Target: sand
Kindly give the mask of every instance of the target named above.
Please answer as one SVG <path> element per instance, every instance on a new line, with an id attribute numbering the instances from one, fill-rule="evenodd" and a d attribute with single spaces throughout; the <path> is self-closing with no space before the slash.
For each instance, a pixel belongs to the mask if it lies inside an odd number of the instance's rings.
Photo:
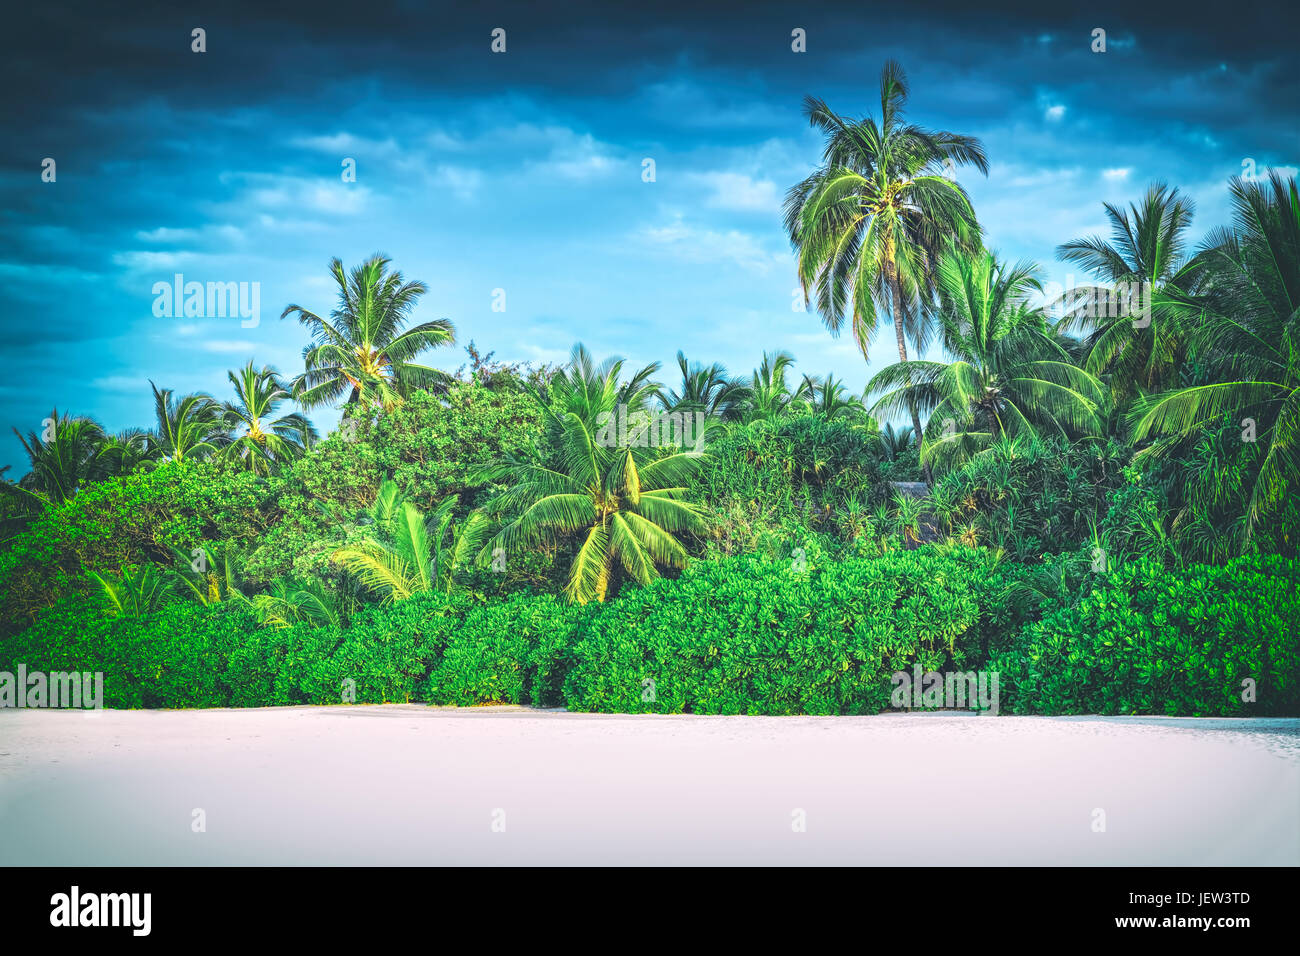
<path id="1" fill-rule="evenodd" d="M 509 707 L 457 709 L 388 705 L 185 711 L 0 711 L 0 865 L 459 864 L 841 864 L 952 866 L 982 864 L 1187 865 L 1300 865 L 1300 721 L 1143 718 L 1042 718 L 937 714 L 812 718 L 587 715 Z"/>

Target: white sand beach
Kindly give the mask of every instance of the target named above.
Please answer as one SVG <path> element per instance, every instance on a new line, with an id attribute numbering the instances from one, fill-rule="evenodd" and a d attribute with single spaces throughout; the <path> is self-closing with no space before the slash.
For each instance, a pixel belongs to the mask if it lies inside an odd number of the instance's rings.
<path id="1" fill-rule="evenodd" d="M 1188 865 L 1300 865 L 1300 721 L 1149 718 L 1044 718 L 925 714 L 816 718 L 591 715 L 510 707 L 455 709 L 391 705 L 192 711 L 0 711 L 0 865 L 453 864 L 835 864 L 955 866 L 981 864 Z"/>

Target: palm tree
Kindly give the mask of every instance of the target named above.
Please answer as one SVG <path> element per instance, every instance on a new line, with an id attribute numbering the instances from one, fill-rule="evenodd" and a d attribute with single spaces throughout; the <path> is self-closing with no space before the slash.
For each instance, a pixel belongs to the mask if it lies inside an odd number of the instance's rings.
<path id="1" fill-rule="evenodd" d="M 1110 242 L 1098 237 L 1070 241 L 1058 247 L 1058 258 L 1080 265 L 1098 278 L 1130 293 L 1140 293 L 1148 308 L 1156 296 L 1169 282 L 1185 289 L 1192 288 L 1202 264 L 1185 258 L 1186 236 L 1194 214 L 1194 202 L 1159 181 L 1150 186 L 1140 204 L 1131 204 L 1127 211 L 1107 202 L 1103 207 L 1113 229 Z M 1058 327 L 1063 330 L 1088 329 L 1086 370 L 1097 376 L 1108 374 L 1116 398 L 1131 398 L 1137 388 L 1151 390 L 1169 382 L 1177 363 L 1178 343 L 1172 324 L 1157 318 L 1136 327 L 1133 300 L 1096 287 L 1084 287 L 1066 296 L 1074 300 Z M 1105 315 L 1095 306 L 1106 301 Z M 1081 309 L 1079 305 L 1090 303 L 1094 307 Z"/>
<path id="2" fill-rule="evenodd" d="M 256 370 L 251 359 L 240 371 L 228 371 L 228 378 L 236 391 L 236 401 L 224 403 L 225 426 L 235 435 L 223 453 L 229 458 L 242 460 L 250 471 L 256 474 L 268 474 L 279 464 L 300 456 L 317 436 L 312 424 L 299 412 L 273 418 L 276 408 L 291 398 L 291 394 L 281 382 L 275 369 L 268 365 Z"/>
<path id="3" fill-rule="evenodd" d="M 130 474 L 141 466 L 154 463 L 159 458 L 159 449 L 157 441 L 152 432 L 141 428 L 128 428 L 105 438 L 97 457 L 97 471 L 105 477 Z"/>
<path id="4" fill-rule="evenodd" d="M 855 412 L 864 410 L 862 401 L 850 393 L 842 381 L 837 381 L 832 372 L 824 379 L 806 374 L 795 394 L 794 402 L 812 414 L 828 420 Z"/>
<path id="5" fill-rule="evenodd" d="M 1071 436 L 1099 434 L 1102 423 L 1099 415 L 1104 389 L 1095 377 L 1074 365 L 1048 329 L 1045 312 L 1031 301 L 1042 288 L 1032 264 L 1003 265 L 992 252 L 951 249 L 940 262 L 937 277 L 942 308 L 940 315 L 945 349 L 956 358 L 952 363 L 916 360 L 896 364 L 879 372 L 868 385 L 867 394 L 882 394 L 870 412 L 892 414 L 911 407 L 931 411 L 929 431 L 921 435 L 921 457 L 924 462 L 941 451 L 960 457 L 984 448 L 1003 436 L 1034 435 L 1043 427 Z"/>
<path id="6" fill-rule="evenodd" d="M 99 585 L 105 613 L 110 617 L 144 618 L 153 613 L 174 596 L 173 584 L 167 575 L 150 564 L 123 567 L 116 575 L 107 574 L 103 575 L 87 568 L 89 574 Z"/>
<path id="7" fill-rule="evenodd" d="M 912 427 L 908 426 L 895 430 L 891 423 L 886 423 L 880 432 L 881 447 L 886 460 L 895 461 L 903 453 L 916 445 L 916 434 Z"/>
<path id="8" fill-rule="evenodd" d="M 338 548 L 331 559 L 356 576 L 364 587 L 382 596 L 384 604 L 402 600 L 415 594 L 435 592 L 448 593 L 456 587 L 456 573 L 469 564 L 486 537 L 490 524 L 481 512 L 473 512 L 461 523 L 455 522 L 453 513 L 458 501 L 456 494 L 443 499 L 427 517 L 414 503 L 404 498 L 393 481 L 384 479 L 368 517 L 376 533 L 367 541 Z"/>
<path id="9" fill-rule="evenodd" d="M 752 373 L 747 419 L 756 420 L 778 417 L 787 411 L 793 397 L 786 381 L 787 371 L 793 367 L 795 360 L 788 352 L 781 351 L 770 354 L 764 351 L 760 367 Z"/>
<path id="10" fill-rule="evenodd" d="M 943 131 L 930 131 L 902 120 L 909 89 L 902 67 L 892 60 L 885 63 L 880 80 L 881 119 L 846 120 L 819 99 L 807 96 L 803 107 L 811 125 L 827 135 L 822 166 L 787 192 L 784 225 L 798 253 L 798 275 L 808 304 L 815 288 L 818 310 L 826 327 L 837 336 L 846 320 L 864 357 L 878 330 L 880 308 L 888 313 L 894 327 L 900 362 L 907 363 L 907 339 L 923 352 L 930 338 L 933 263 L 946 241 L 954 239 L 964 244 L 977 241 L 980 230 L 966 192 L 950 175 L 957 165 L 971 164 L 987 175 L 988 165 L 982 144 L 974 137 Z M 917 409 L 910 409 L 917 434 L 922 431 Z"/>
<path id="11" fill-rule="evenodd" d="M 1248 541 L 1262 520 L 1282 508 L 1300 479 L 1300 202 L 1294 177 L 1287 181 L 1274 171 L 1266 184 L 1230 181 L 1235 228 L 1213 232 L 1196 257 L 1208 273 L 1199 295 L 1172 286 L 1160 297 L 1161 305 L 1203 371 L 1203 382 L 1175 388 L 1137 402 L 1129 416 L 1134 441 L 1158 440 L 1138 454 L 1159 458 L 1215 429 L 1238 428 L 1251 418 L 1259 457 L 1258 472 L 1245 479 L 1249 494 L 1245 510 L 1244 536 Z"/>
<path id="12" fill-rule="evenodd" d="M 206 457 L 216 452 L 228 443 L 220 405 L 207 394 L 195 393 L 176 399 L 171 389 L 160 389 L 151 381 L 155 407 L 156 428 L 152 437 L 160 456 L 166 460 L 182 463 L 186 460 Z"/>
<path id="13" fill-rule="evenodd" d="M 598 364 L 583 344 L 577 342 L 572 349 L 569 362 L 557 371 L 544 388 L 533 390 L 543 408 L 551 411 L 544 419 L 553 438 L 559 440 L 564 432 L 561 423 L 566 414 L 575 414 L 590 428 L 594 428 L 605 418 L 618 412 L 620 408 L 629 413 L 641 412 L 648 409 L 662 388 L 651 379 L 660 367 L 656 362 L 635 371 L 626 381 L 621 378 L 625 360 L 613 356 Z"/>
<path id="14" fill-rule="evenodd" d="M 231 547 L 204 545 L 188 553 L 178 548 L 172 548 L 176 563 L 174 574 L 178 592 L 192 597 L 206 607 L 228 602 L 249 602 L 241 587 L 237 556 Z"/>
<path id="15" fill-rule="evenodd" d="M 400 272 L 387 270 L 390 260 L 377 254 L 346 274 L 340 258 L 331 259 L 330 270 L 339 290 L 339 303 L 327 320 L 294 303 L 284 309 L 281 319 L 293 314 L 311 331 L 314 343 L 304 349 L 305 371 L 293 381 L 293 397 L 307 409 L 327 404 L 347 394 L 346 406 L 378 404 L 386 410 L 400 404 L 413 388 L 447 387 L 451 379 L 446 373 L 411 361 L 425 350 L 454 343 L 454 327 L 447 318 L 426 322 L 404 330 L 416 302 L 428 289 L 421 281 L 405 282 Z"/>
<path id="16" fill-rule="evenodd" d="M 105 432 L 99 423 L 86 416 L 61 417 L 55 408 L 45 421 L 42 433 L 31 432 L 25 437 L 13 428 L 28 457 L 31 471 L 18 482 L 18 487 L 54 504 L 60 504 L 70 499 L 89 481 L 98 476 L 100 468 L 99 456 L 106 440 Z"/>
<path id="17" fill-rule="evenodd" d="M 500 462 L 481 471 L 476 482 L 503 482 L 510 486 L 487 507 L 492 513 L 519 512 L 479 553 L 482 562 L 498 547 L 509 553 L 541 544 L 554 545 L 576 536 L 582 539 L 571 565 L 564 593 L 573 602 L 604 601 L 618 567 L 634 582 L 645 584 L 659 576 L 657 566 L 684 567 L 688 554 L 674 535 L 683 531 L 702 532 L 704 523 L 697 507 L 683 500 L 686 483 L 703 456 L 698 450 L 664 454 L 664 449 L 597 441 L 597 423 L 617 405 L 641 403 L 655 388 L 647 381 L 654 368 L 643 369 L 627 383 L 618 383 L 619 362 L 614 359 L 594 368 L 586 352 L 575 349 L 574 366 L 559 375 L 554 403 L 545 407 L 548 433 L 553 436 L 557 462 L 519 459 Z"/>
<path id="18" fill-rule="evenodd" d="M 734 420 L 740 416 L 751 395 L 749 388 L 740 381 L 728 378 L 725 367 L 718 363 L 706 367 L 699 363 L 689 364 L 684 354 L 680 349 L 677 354 L 677 362 L 683 379 L 680 392 L 665 388 L 657 390 L 656 396 L 665 409 L 672 412 L 703 412 L 710 420 Z"/>

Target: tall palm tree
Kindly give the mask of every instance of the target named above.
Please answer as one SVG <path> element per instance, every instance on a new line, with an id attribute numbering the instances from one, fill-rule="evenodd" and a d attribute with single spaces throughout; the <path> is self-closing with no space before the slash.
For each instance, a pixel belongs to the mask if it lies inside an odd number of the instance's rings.
<path id="1" fill-rule="evenodd" d="M 154 398 L 156 427 L 152 437 L 162 458 L 179 463 L 191 459 L 207 457 L 218 451 L 228 443 L 220 405 L 208 395 L 196 392 L 176 399 L 171 389 L 159 389 L 151 380 L 150 384 Z"/>
<path id="2" fill-rule="evenodd" d="M 1255 422 L 1255 441 L 1260 454 L 1258 470 L 1247 480 L 1249 495 L 1245 512 L 1245 535 L 1248 540 L 1263 520 L 1279 510 L 1300 484 L 1300 202 L 1295 181 L 1273 171 L 1267 184 L 1230 181 L 1235 226 L 1212 233 L 1197 258 L 1207 272 L 1199 295 L 1171 286 L 1159 301 L 1203 371 L 1202 381 L 1137 401 L 1129 417 L 1135 441 L 1158 439 L 1140 454 L 1159 458 L 1215 429 L 1238 428 L 1247 418 Z"/>
<path id="3" fill-rule="evenodd" d="M 747 417 L 752 420 L 773 418 L 783 414 L 789 407 L 793 397 L 785 377 L 796 361 L 789 352 L 779 351 L 771 354 L 764 352 L 760 366 L 752 374 Z"/>
<path id="4" fill-rule="evenodd" d="M 296 304 L 287 305 L 280 318 L 293 315 L 312 332 L 313 343 L 304 349 L 305 371 L 293 381 L 293 397 L 307 409 L 333 402 L 346 394 L 347 406 L 377 404 L 386 409 L 399 405 L 413 388 L 445 387 L 451 379 L 445 372 L 412 361 L 425 350 L 454 343 L 454 326 L 446 318 L 423 323 L 406 330 L 411 312 L 428 287 L 417 281 L 405 282 L 400 272 L 387 270 L 390 260 L 377 253 L 347 274 L 340 259 L 331 259 L 330 271 L 338 287 L 339 302 L 327 320 Z"/>
<path id="5" fill-rule="evenodd" d="M 580 537 L 581 542 L 571 564 L 565 594 L 572 602 L 604 601 L 619 566 L 635 582 L 645 584 L 659 576 L 657 565 L 684 567 L 688 554 L 674 535 L 683 531 L 702 532 L 704 524 L 697 506 L 683 500 L 687 482 L 704 455 L 698 451 L 664 453 L 664 449 L 598 441 L 600 423 L 620 404 L 641 409 L 658 388 L 649 380 L 656 367 L 644 367 L 625 382 L 619 382 L 620 361 L 611 359 L 596 367 L 585 349 L 576 347 L 572 364 L 552 381 L 552 402 L 543 406 L 547 430 L 556 451 L 555 461 L 519 458 L 495 463 L 478 473 L 475 482 L 503 482 L 509 487 L 488 505 L 489 513 L 516 514 L 483 549 L 478 559 L 485 562 L 497 547 L 508 553 Z"/>
<path id="6" fill-rule="evenodd" d="M 1103 205 L 1113 231 L 1110 241 L 1096 236 L 1059 245 L 1057 253 L 1062 260 L 1081 265 L 1097 278 L 1129 293 L 1140 293 L 1147 307 L 1168 283 L 1190 290 L 1203 270 L 1199 261 L 1186 258 L 1187 233 L 1194 215 L 1194 201 L 1159 181 L 1149 187 L 1140 204 L 1132 203 L 1127 211 L 1108 202 Z M 1143 325 L 1133 325 L 1138 316 L 1121 297 L 1106 299 L 1107 289 L 1086 286 L 1068 294 L 1067 312 L 1059 326 L 1063 330 L 1088 330 L 1086 369 L 1096 376 L 1107 375 L 1116 398 L 1130 399 L 1138 389 L 1152 390 L 1171 383 L 1176 366 L 1179 343 L 1171 323 L 1147 314 Z M 1104 310 L 1096 307 L 1104 301 L 1107 306 Z"/>
<path id="7" fill-rule="evenodd" d="M 317 437 L 314 427 L 302 414 L 296 412 L 272 418 L 277 408 L 292 396 L 280 379 L 276 370 L 268 365 L 256 370 L 251 360 L 238 371 L 228 371 L 228 379 L 235 388 L 236 402 L 225 402 L 223 414 L 226 426 L 234 436 L 223 453 L 230 458 L 240 460 L 255 474 L 268 474 L 281 463 L 299 457 Z"/>
<path id="8" fill-rule="evenodd" d="M 674 412 L 702 412 L 711 420 L 733 420 L 740 417 L 750 397 L 750 390 L 743 382 L 729 378 L 725 367 L 718 363 L 705 367 L 700 363 L 689 363 L 683 352 L 678 350 L 677 361 L 682 377 L 681 391 L 664 388 L 657 390 L 656 396 L 666 410 Z"/>
<path id="9" fill-rule="evenodd" d="M 951 249 L 940 261 L 937 276 L 944 347 L 956 359 L 950 363 L 914 360 L 889 366 L 872 378 L 867 394 L 882 394 L 870 412 L 893 415 L 909 407 L 931 411 L 928 430 L 921 436 L 921 458 L 932 461 L 937 453 L 961 457 L 982 449 L 1004 436 L 1033 435 L 1044 429 L 1072 437 L 1099 434 L 1104 390 L 1099 380 L 1075 365 L 1048 329 L 1046 313 L 1032 299 L 1042 288 L 1032 264 L 1003 265 L 992 252 Z"/>
<path id="10" fill-rule="evenodd" d="M 55 408 L 44 424 L 41 434 L 31 431 L 26 437 L 14 430 L 28 457 L 31 471 L 18 482 L 18 488 L 31 492 L 54 504 L 60 504 L 70 499 L 89 481 L 99 476 L 101 465 L 99 457 L 107 439 L 102 426 L 91 418 L 82 416 L 61 417 Z"/>
<path id="11" fill-rule="evenodd" d="M 956 166 L 970 164 L 987 175 L 988 165 L 982 144 L 974 137 L 943 131 L 927 130 L 902 120 L 909 89 L 902 67 L 892 59 L 883 66 L 880 81 L 881 119 L 849 120 L 835 113 L 822 100 L 807 96 L 803 107 L 811 125 L 827 135 L 821 168 L 789 190 L 785 202 L 785 227 L 798 254 L 798 275 L 808 304 L 815 290 L 818 311 L 826 327 L 837 335 L 847 320 L 864 358 L 878 330 L 880 309 L 888 313 L 894 327 L 900 363 L 906 363 L 908 339 L 922 352 L 929 341 L 932 326 L 931 297 L 933 264 L 946 241 L 975 242 L 980 232 L 967 192 L 950 176 Z M 914 429 L 922 431 L 917 409 L 911 409 Z"/>

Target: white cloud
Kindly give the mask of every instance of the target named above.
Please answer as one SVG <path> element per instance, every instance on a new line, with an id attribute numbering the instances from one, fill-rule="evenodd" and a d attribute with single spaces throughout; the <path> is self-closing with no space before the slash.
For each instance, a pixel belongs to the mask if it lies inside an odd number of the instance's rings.
<path id="1" fill-rule="evenodd" d="M 1106 168 L 1101 172 L 1104 178 L 1111 181 L 1119 181 L 1126 180 L 1131 171 L 1130 167 Z"/>
<path id="2" fill-rule="evenodd" d="M 257 344 L 249 340 L 207 340 L 200 344 L 202 349 L 209 352 L 224 354 L 229 353 L 253 353 L 258 348 Z"/>
<path id="3" fill-rule="evenodd" d="M 104 391 L 120 392 L 124 393 L 141 391 L 148 392 L 149 383 L 146 377 L 135 377 L 118 375 L 96 378 L 91 381 L 91 387 Z"/>
<path id="4" fill-rule="evenodd" d="M 707 206 L 722 209 L 744 211 L 766 211 L 777 212 L 780 208 L 780 199 L 776 184 L 768 179 L 757 180 L 745 174 L 733 172 L 690 173 L 687 180 L 710 188 L 711 194 L 706 201 Z"/>
<path id="5" fill-rule="evenodd" d="M 1044 113 L 1045 118 L 1051 121 L 1057 121 L 1062 120 L 1066 112 L 1066 106 L 1059 104 L 1048 106 Z"/>
<path id="6" fill-rule="evenodd" d="M 448 165 L 440 165 L 433 172 L 432 179 L 434 184 L 446 188 L 462 199 L 470 199 L 476 194 L 482 183 L 482 173 L 476 168 Z"/>
<path id="7" fill-rule="evenodd" d="M 789 265 L 790 254 L 769 252 L 755 236 L 733 229 L 725 232 L 698 228 L 687 223 L 679 216 L 672 223 L 662 226 L 646 226 L 633 236 L 633 241 L 657 247 L 679 260 L 694 263 L 730 262 L 747 271 L 766 273 L 776 266 Z"/>

